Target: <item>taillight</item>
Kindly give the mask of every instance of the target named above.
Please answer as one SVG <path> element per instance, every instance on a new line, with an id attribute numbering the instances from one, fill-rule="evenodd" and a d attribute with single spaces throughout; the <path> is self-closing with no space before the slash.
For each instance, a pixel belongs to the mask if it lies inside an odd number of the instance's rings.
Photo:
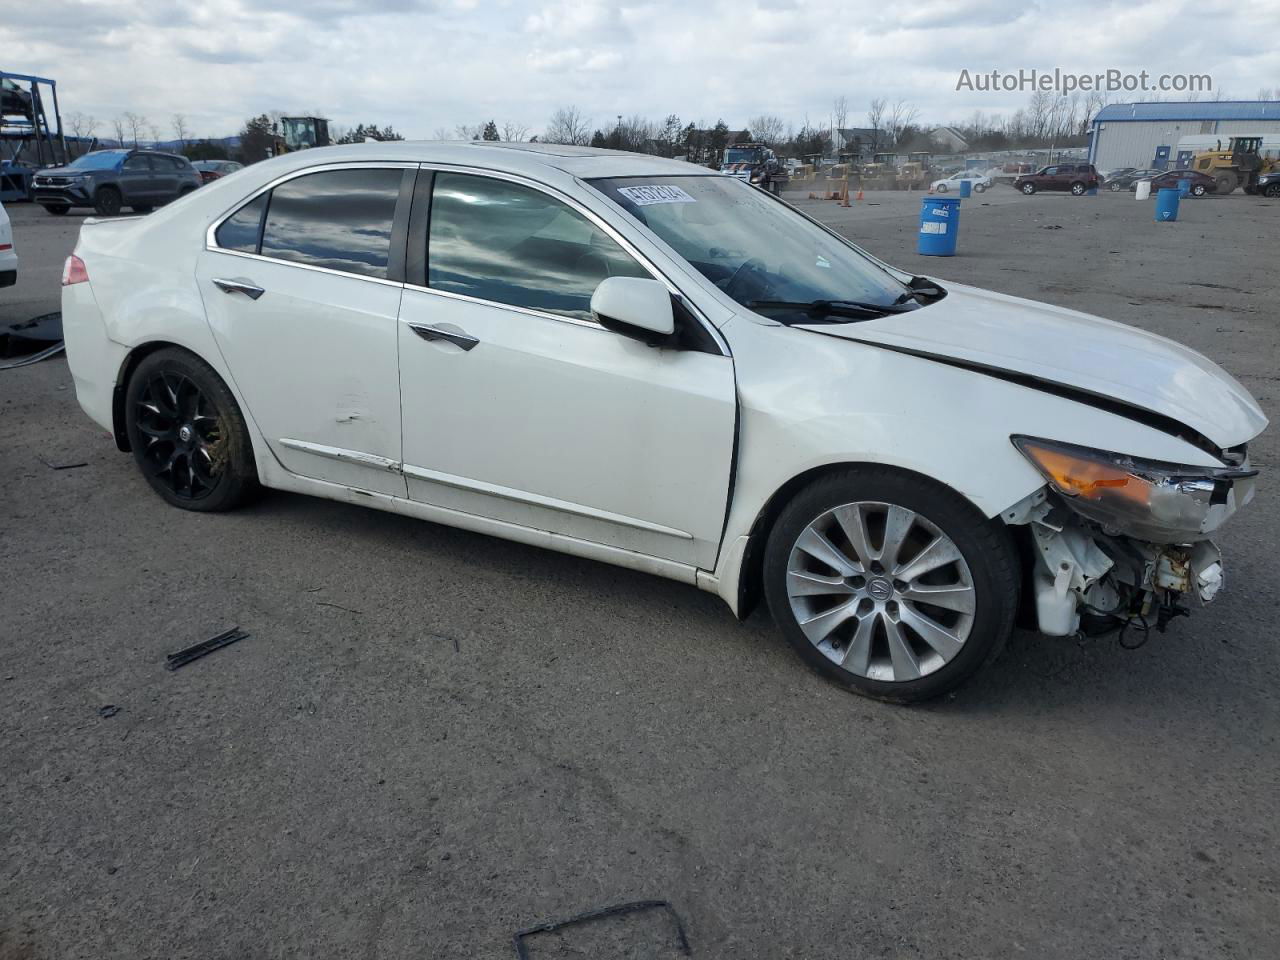
<path id="1" fill-rule="evenodd" d="M 73 254 L 66 259 L 60 285 L 66 286 L 89 281 L 89 277 L 84 262 L 77 256 Z"/>

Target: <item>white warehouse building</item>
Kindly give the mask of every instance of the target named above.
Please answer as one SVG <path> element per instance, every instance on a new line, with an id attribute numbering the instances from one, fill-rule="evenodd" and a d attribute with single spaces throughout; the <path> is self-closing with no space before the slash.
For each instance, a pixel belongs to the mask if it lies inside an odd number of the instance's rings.
<path id="1" fill-rule="evenodd" d="M 1146 102 L 1108 105 L 1102 108 L 1093 120 L 1090 130 L 1089 159 L 1101 172 L 1123 167 L 1144 168 L 1178 168 L 1187 166 L 1194 151 L 1190 143 L 1179 149 L 1180 139 L 1212 135 L 1221 139 L 1224 149 L 1230 136 L 1280 136 L 1280 101 L 1204 101 L 1200 102 Z"/>

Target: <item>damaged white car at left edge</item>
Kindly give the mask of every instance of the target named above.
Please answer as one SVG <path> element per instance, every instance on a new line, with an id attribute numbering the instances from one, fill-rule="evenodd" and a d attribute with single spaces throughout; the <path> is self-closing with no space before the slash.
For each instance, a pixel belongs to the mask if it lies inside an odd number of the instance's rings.
<path id="1" fill-rule="evenodd" d="M 1255 491 L 1248 447 L 1267 421 L 1248 391 L 1209 360 L 1168 340 L 1093 316 L 897 271 L 763 191 L 683 162 L 555 145 L 382 143 L 306 150 L 252 166 L 145 217 L 87 222 L 64 274 L 63 315 L 68 356 L 81 407 L 132 454 L 149 486 L 175 507 L 226 510 L 264 486 L 345 500 L 668 576 L 718 594 L 741 616 L 762 593 L 785 637 L 809 665 L 846 688 L 891 701 L 917 701 L 951 689 L 992 659 L 1019 621 L 1058 636 L 1157 626 L 1219 591 L 1224 567 L 1210 536 Z"/>

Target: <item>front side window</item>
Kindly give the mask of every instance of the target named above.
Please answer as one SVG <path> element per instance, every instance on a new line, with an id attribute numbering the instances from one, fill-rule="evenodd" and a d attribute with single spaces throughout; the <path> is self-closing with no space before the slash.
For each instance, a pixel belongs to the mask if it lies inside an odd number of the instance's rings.
<path id="1" fill-rule="evenodd" d="M 601 281 L 611 276 L 648 277 L 648 273 L 603 231 L 568 206 L 533 188 L 497 179 L 452 173 L 436 174 L 431 209 L 428 248 L 428 286 L 435 289 L 590 321 L 590 298 Z"/>
<path id="2" fill-rule="evenodd" d="M 905 301 L 908 291 L 904 283 L 864 253 L 818 227 L 785 204 L 737 179 L 716 174 L 663 177 L 601 179 L 589 181 L 664 241 L 727 296 L 749 308 L 761 301 L 810 304 L 816 301 L 842 301 L 895 306 Z M 805 312 L 771 312 L 769 317 L 785 322 L 805 322 Z"/>
<path id="3" fill-rule="evenodd" d="M 402 175 L 399 169 L 374 168 L 327 171 L 304 175 L 283 183 L 271 192 L 260 250 L 263 256 L 370 277 L 387 278 L 392 226 Z"/>
<path id="4" fill-rule="evenodd" d="M 149 172 L 153 169 L 152 164 L 152 160 L 150 157 L 135 155 L 126 160 L 123 167 L 124 170 L 132 173 Z"/>

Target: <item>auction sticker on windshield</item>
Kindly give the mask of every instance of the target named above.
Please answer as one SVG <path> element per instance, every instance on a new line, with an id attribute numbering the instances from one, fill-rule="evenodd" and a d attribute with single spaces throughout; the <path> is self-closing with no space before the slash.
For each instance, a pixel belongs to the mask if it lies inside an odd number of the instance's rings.
<path id="1" fill-rule="evenodd" d="M 678 186 L 670 185 L 643 185 L 617 188 L 617 192 L 638 206 L 668 203 L 693 203 L 697 200 Z"/>

